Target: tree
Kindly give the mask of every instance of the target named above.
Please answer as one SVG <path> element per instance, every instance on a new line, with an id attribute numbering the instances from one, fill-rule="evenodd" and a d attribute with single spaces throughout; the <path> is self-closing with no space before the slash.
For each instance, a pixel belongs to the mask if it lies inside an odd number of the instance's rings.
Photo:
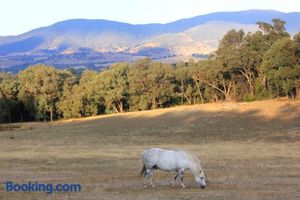
<path id="1" fill-rule="evenodd" d="M 103 90 L 104 94 L 105 104 L 108 109 L 112 109 L 116 111 L 117 112 L 123 112 L 125 111 L 123 110 L 128 108 L 129 96 L 129 87 L 128 76 L 129 64 L 127 63 L 117 63 L 112 65 L 109 69 L 105 71 L 100 74 L 103 80 L 103 86 L 104 86 Z"/>
<path id="2" fill-rule="evenodd" d="M 130 101 L 130 105 L 132 110 L 139 110 L 154 109 L 160 107 L 164 107 L 170 104 L 172 97 L 174 94 L 174 79 L 171 66 L 167 64 L 157 63 L 159 62 L 153 62 L 149 59 L 143 59 L 136 62 L 130 67 L 129 72 L 129 81 Z"/>
<path id="3" fill-rule="evenodd" d="M 296 50 L 296 46 L 295 42 L 288 38 L 283 38 L 276 41 L 269 50 L 265 53 L 263 61 L 261 65 L 261 69 L 267 78 L 270 89 L 274 92 L 276 96 L 280 96 L 289 95 L 293 98 L 295 97 L 296 81 L 300 76 L 300 66 L 297 62 Z"/>
<path id="4" fill-rule="evenodd" d="M 80 106 L 75 103 L 79 101 L 78 100 L 77 95 L 82 93 L 80 91 L 76 91 L 75 87 L 79 84 L 80 76 L 79 78 L 74 70 L 66 70 L 62 71 L 61 76 L 63 80 L 62 93 L 60 97 L 59 96 L 59 101 L 56 103 L 57 111 L 59 115 L 65 117 L 63 118 L 79 117 Z"/>
<path id="5" fill-rule="evenodd" d="M 249 78 L 250 75 L 244 70 L 250 68 L 248 63 L 241 63 L 241 61 L 248 61 L 242 58 L 246 57 L 240 53 L 242 49 L 245 44 L 245 34 L 243 30 L 235 31 L 237 30 L 232 30 L 227 32 L 221 41 L 219 47 L 216 52 L 216 61 L 214 62 L 215 70 L 215 75 L 218 81 L 221 86 L 219 87 L 215 84 L 210 83 L 210 85 L 224 94 L 226 100 L 231 100 L 231 94 L 235 86 L 235 81 L 234 79 L 237 71 L 238 72 L 245 76 Z M 236 96 L 235 92 L 233 95 Z"/>
<path id="6" fill-rule="evenodd" d="M 297 61 L 298 64 L 300 64 L 300 32 L 298 32 L 298 33 L 294 35 L 293 40 L 295 44 L 296 50 L 295 54 Z"/>
<path id="7" fill-rule="evenodd" d="M 16 113 L 13 112 L 16 111 L 18 115 L 17 109 L 21 106 L 18 100 L 19 86 L 18 80 L 17 80 L 15 76 L 8 74 L 4 73 L 0 73 L 0 111 L 1 109 L 0 115 L 2 119 L 1 121 L 6 121 L 6 117 L 9 123 L 13 122 L 13 117 Z"/>
<path id="8" fill-rule="evenodd" d="M 71 99 L 73 108 L 72 107 L 69 109 L 73 109 L 72 113 L 74 113 L 76 117 L 87 116 L 91 116 L 99 114 L 104 113 L 105 107 L 105 103 L 103 91 L 104 89 L 103 79 L 101 77 L 97 72 L 89 70 L 85 70 L 82 74 L 79 84 L 74 86 L 72 89 L 73 94 Z"/>
<path id="9" fill-rule="evenodd" d="M 226 101 L 230 101 L 231 100 L 231 96 L 232 90 L 234 86 L 234 81 L 232 77 L 232 71 L 223 66 L 224 65 L 217 60 L 206 63 L 205 68 L 205 76 L 204 83 L 205 83 L 221 93 L 222 93 Z"/>
<path id="10" fill-rule="evenodd" d="M 190 67 L 189 72 L 190 77 L 191 77 L 195 84 L 202 104 L 204 103 L 203 93 L 204 89 L 204 83 L 206 83 L 205 76 L 205 71 L 203 71 L 204 68 L 202 67 L 204 62 L 203 60 L 199 66 L 199 64 L 192 61 L 190 61 L 189 64 Z M 202 63 L 202 66 L 201 65 Z"/>
<path id="11" fill-rule="evenodd" d="M 28 99 L 33 101 L 33 105 L 36 111 L 36 117 L 42 114 L 45 121 L 47 117 L 47 112 L 50 113 L 50 121 L 53 122 L 53 115 L 55 111 L 55 105 L 59 98 L 61 94 L 63 81 L 60 75 L 61 72 L 53 67 L 41 64 L 37 64 L 39 65 L 31 66 L 18 74 L 18 78 L 20 82 L 20 88 L 21 100 L 28 103 Z"/>
<path id="12" fill-rule="evenodd" d="M 287 37 L 291 37 L 290 36 L 288 32 L 286 32 L 285 25 L 286 22 L 285 22 L 278 18 L 275 18 L 271 20 L 273 24 L 269 24 L 264 22 L 258 22 L 256 23 L 260 26 L 259 27 L 263 33 L 264 37 L 264 43 L 270 47 L 275 41 L 281 38 Z"/>
<path id="13" fill-rule="evenodd" d="M 262 60 L 261 57 L 258 52 L 252 50 L 246 46 L 243 46 L 238 53 L 238 57 L 237 64 L 235 69 L 238 73 L 239 71 L 245 79 L 247 87 L 247 91 L 250 95 L 254 96 L 255 87 L 255 81 L 258 75 L 258 68 Z"/>
<path id="14" fill-rule="evenodd" d="M 296 50 L 295 55 L 297 60 L 297 64 L 296 68 L 299 69 L 300 61 L 300 32 L 296 33 L 298 34 L 295 34 L 293 38 L 296 46 Z M 296 91 L 296 97 L 299 98 L 300 98 L 300 77 L 297 77 L 296 81 L 295 79 Z"/>
<path id="15" fill-rule="evenodd" d="M 188 103 L 188 104 L 192 104 L 193 102 L 192 97 L 195 96 L 195 92 L 194 83 L 190 75 L 190 67 L 191 69 L 190 63 L 187 63 L 179 62 L 174 70 L 174 74 L 175 78 L 178 83 L 174 85 L 178 85 L 177 89 L 176 90 L 180 95 L 181 100 L 180 101 L 181 103 L 179 104 L 183 105 L 185 99 Z"/>

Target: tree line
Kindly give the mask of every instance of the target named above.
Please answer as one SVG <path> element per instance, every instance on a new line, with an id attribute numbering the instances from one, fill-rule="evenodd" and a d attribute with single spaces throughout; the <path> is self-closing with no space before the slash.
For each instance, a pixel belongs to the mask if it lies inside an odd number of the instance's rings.
<path id="1" fill-rule="evenodd" d="M 112 64 L 108 69 L 100 72 L 86 70 L 80 73 L 73 69 L 62 70 L 42 64 L 31 66 L 15 75 L 6 73 L 0 73 L 0 122 L 9 122 L 51 120 L 61 118 L 68 118 L 120 112 L 145 110 L 168 107 L 178 105 L 225 101 L 250 101 L 287 96 L 292 99 L 300 97 L 300 32 L 292 37 L 285 30 L 285 22 L 279 19 L 273 19 L 271 24 L 263 22 L 258 22 L 259 30 L 253 33 L 246 33 L 242 30 L 231 30 L 221 40 L 218 48 L 207 60 L 182 62 L 172 64 L 157 62 L 147 58 L 130 63 L 125 62 Z"/>

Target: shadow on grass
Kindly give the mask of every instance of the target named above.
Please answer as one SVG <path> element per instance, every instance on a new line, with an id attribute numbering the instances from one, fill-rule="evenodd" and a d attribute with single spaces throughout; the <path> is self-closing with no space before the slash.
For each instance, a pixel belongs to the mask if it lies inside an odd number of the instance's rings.
<path id="1" fill-rule="evenodd" d="M 176 144 L 197 144 L 212 141 L 248 141 L 283 142 L 290 142 L 299 141 L 300 137 L 300 108 L 299 104 L 294 104 L 286 103 L 273 109 L 271 105 L 266 105 L 270 108 L 259 109 L 255 108 L 242 111 L 238 108 L 224 108 L 214 111 L 208 111 L 196 106 L 188 106 L 177 109 L 166 110 L 162 109 L 158 114 L 152 115 L 147 112 L 139 112 L 132 114 L 113 115 L 86 121 L 78 121 L 57 125 L 68 134 L 87 136 L 91 134 L 97 136 L 108 139 L 108 143 L 123 144 L 150 144 L 162 142 L 166 142 Z"/>

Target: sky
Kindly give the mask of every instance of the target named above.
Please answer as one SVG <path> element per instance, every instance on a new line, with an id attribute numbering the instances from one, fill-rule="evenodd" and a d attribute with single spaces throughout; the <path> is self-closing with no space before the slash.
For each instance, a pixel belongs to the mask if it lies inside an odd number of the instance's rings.
<path id="1" fill-rule="evenodd" d="M 135 24 L 156 23 L 165 23 L 174 21 L 179 19 L 186 18 L 208 13 L 222 11 L 234 11 L 254 9 L 270 9 L 285 12 L 300 12 L 300 0 L 0 0 L 0 36 L 17 35 L 36 28 L 47 26 L 59 21 L 78 18 L 91 19 L 106 19 Z"/>

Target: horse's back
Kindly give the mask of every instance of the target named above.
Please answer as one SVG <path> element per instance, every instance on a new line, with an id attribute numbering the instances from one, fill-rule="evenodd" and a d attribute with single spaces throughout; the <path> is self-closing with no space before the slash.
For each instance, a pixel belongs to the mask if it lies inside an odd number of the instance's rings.
<path id="1" fill-rule="evenodd" d="M 153 163 L 157 162 L 157 161 L 161 155 L 162 155 L 165 150 L 158 148 L 152 148 L 150 149 L 149 149 L 145 151 L 144 150 L 143 158 L 144 162 L 148 163 L 150 162 L 152 163 L 153 161 Z"/>
<path id="2" fill-rule="evenodd" d="M 150 157 L 150 156 L 153 157 L 168 155 L 174 155 L 182 151 L 172 150 L 170 150 L 158 148 L 150 148 L 152 149 L 145 150 L 143 156 L 144 159 Z"/>
<path id="3" fill-rule="evenodd" d="M 158 148 L 152 148 L 145 151 L 144 152 L 143 159 L 146 166 L 150 167 L 150 168 L 154 166 L 163 170 L 174 170 L 179 168 L 186 167 L 188 163 L 188 156 L 186 152 L 179 150 L 169 150 Z"/>

